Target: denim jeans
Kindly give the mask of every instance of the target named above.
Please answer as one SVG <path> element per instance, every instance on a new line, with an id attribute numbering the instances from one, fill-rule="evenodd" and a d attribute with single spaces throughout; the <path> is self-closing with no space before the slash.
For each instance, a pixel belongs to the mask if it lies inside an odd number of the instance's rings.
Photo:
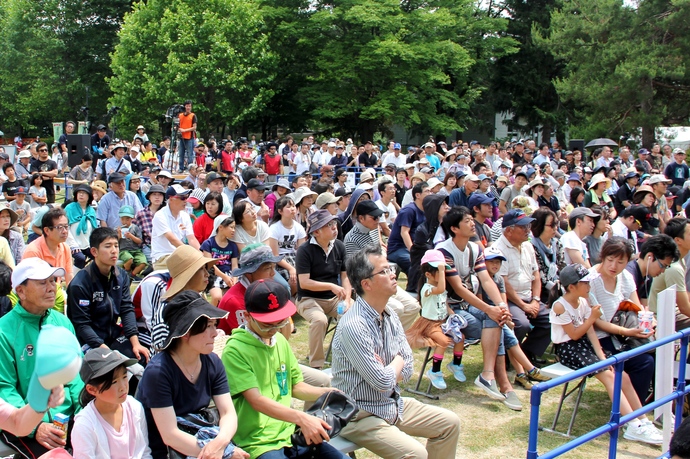
<path id="1" fill-rule="evenodd" d="M 194 163 L 195 154 L 193 150 L 194 144 L 194 138 L 190 139 L 180 139 L 178 144 L 179 162 L 179 172 L 183 172 L 185 168 L 189 165 Z"/>
<path id="2" fill-rule="evenodd" d="M 313 445 L 305 447 L 299 446 L 286 447 L 281 449 L 267 452 L 257 457 L 257 459 L 309 459 L 313 458 L 332 459 L 348 459 L 348 457 L 329 444 L 325 442 L 320 445 Z"/>
<path id="3" fill-rule="evenodd" d="M 397 264 L 400 268 L 406 275 L 408 274 L 411 262 L 410 261 L 410 254 L 408 248 L 401 248 L 387 255 L 388 262 L 389 261 Z"/>

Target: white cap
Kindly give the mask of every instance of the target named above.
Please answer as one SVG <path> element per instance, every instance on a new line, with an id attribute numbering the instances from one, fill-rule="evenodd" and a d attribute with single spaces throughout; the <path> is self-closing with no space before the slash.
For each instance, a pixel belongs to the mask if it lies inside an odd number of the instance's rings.
<path id="1" fill-rule="evenodd" d="M 29 158 L 31 157 L 31 152 L 28 150 L 21 150 L 18 155 L 18 159 Z"/>
<path id="2" fill-rule="evenodd" d="M 431 177 L 427 182 L 429 188 L 432 189 L 436 186 L 444 184 L 436 177 Z"/>
<path id="3" fill-rule="evenodd" d="M 334 142 L 329 142 L 328 145 L 329 148 L 334 148 L 336 147 L 336 143 Z"/>
<path id="4" fill-rule="evenodd" d="M 11 277 L 13 289 L 27 280 L 44 280 L 54 276 L 65 277 L 65 270 L 59 267 L 55 268 L 45 261 L 38 258 L 30 258 L 22 260 L 19 264 L 16 265 Z"/>

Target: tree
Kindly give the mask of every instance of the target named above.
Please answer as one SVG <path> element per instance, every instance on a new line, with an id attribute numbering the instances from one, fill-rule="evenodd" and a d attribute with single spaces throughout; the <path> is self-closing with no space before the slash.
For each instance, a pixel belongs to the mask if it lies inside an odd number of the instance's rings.
<path id="1" fill-rule="evenodd" d="M 200 134 L 211 131 L 215 126 L 224 124 L 239 125 L 261 113 L 273 94 L 272 84 L 275 55 L 268 47 L 266 36 L 261 33 L 262 21 L 256 5 L 247 0 L 151 0 L 136 4 L 132 12 L 126 16 L 112 60 L 113 77 L 109 81 L 114 94 L 112 102 L 121 107 L 121 123 L 125 129 L 131 129 L 146 120 L 160 119 L 168 106 L 189 99 L 193 101 Z"/>
<path id="2" fill-rule="evenodd" d="M 566 75 L 554 82 L 560 97 L 577 107 L 573 121 L 576 126 L 593 126 L 589 133 L 612 136 L 642 128 L 643 144 L 650 147 L 654 137 L 654 127 L 661 125 L 687 121 L 689 115 L 690 89 L 690 29 L 687 20 L 690 9 L 688 2 L 657 0 L 641 0 L 636 7 L 627 5 L 621 0 L 564 1 L 562 9 L 552 12 L 549 31 L 534 34 L 537 41 L 547 47 L 566 64 Z"/>
<path id="3" fill-rule="evenodd" d="M 110 54 L 113 50 L 122 17 L 131 7 L 131 0 L 4 0 L 0 15 L 0 40 L 4 44 L 0 49 L 0 107 L 5 125 L 32 131 L 47 126 L 52 121 L 74 119 L 80 107 L 85 104 L 86 87 L 89 87 L 89 106 L 92 120 L 98 123 L 98 118 L 107 112 L 106 104 L 111 94 L 105 80 L 110 76 Z"/>

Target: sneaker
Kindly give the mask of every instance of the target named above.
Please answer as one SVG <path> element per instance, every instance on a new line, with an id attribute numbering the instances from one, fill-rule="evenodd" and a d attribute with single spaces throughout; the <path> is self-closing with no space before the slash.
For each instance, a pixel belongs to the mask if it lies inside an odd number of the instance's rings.
<path id="1" fill-rule="evenodd" d="M 631 424 L 628 425 L 624 433 L 624 438 L 629 440 L 642 442 L 655 445 L 661 445 L 663 441 L 663 436 L 661 432 L 649 422 L 641 422 L 638 426 Z"/>
<path id="2" fill-rule="evenodd" d="M 443 372 L 433 372 L 430 368 L 425 374 L 430 380 L 432 385 L 436 388 L 442 390 L 446 389 L 447 387 L 446 383 L 443 376 Z"/>
<path id="3" fill-rule="evenodd" d="M 522 411 L 522 404 L 515 392 L 516 391 L 510 391 L 503 395 L 505 397 L 503 401 L 504 405 L 513 410 L 518 411 Z"/>
<path id="4" fill-rule="evenodd" d="M 552 379 L 552 378 L 545 375 L 541 374 L 540 369 L 536 367 L 534 367 L 532 371 L 526 373 L 527 378 L 532 381 L 541 382 L 548 381 Z"/>
<path id="5" fill-rule="evenodd" d="M 447 367 L 453 374 L 456 380 L 460 382 L 466 382 L 466 377 L 464 373 L 464 365 L 460 364 L 461 365 L 456 365 L 452 363 L 448 363 Z"/>
<path id="6" fill-rule="evenodd" d="M 475 385 L 483 389 L 490 398 L 497 400 L 505 401 L 505 397 L 498 388 L 495 380 L 487 381 L 479 374 L 474 382 Z"/>
<path id="7" fill-rule="evenodd" d="M 534 386 L 533 385 L 530 381 L 528 376 L 526 373 L 521 376 L 516 375 L 514 381 L 514 383 L 522 387 L 527 390 L 532 390 L 530 389 Z"/>

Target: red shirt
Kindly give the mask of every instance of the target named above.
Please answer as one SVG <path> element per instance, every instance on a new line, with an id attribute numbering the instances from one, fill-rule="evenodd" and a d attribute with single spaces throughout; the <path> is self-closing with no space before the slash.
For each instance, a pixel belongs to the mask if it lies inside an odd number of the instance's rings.
<path id="1" fill-rule="evenodd" d="M 223 150 L 221 154 L 221 170 L 224 172 L 233 172 L 234 154 L 225 150 Z"/>
<path id="2" fill-rule="evenodd" d="M 235 328 L 239 328 L 239 326 L 247 323 L 245 303 L 244 299 L 246 291 L 246 287 L 240 282 L 238 282 L 230 288 L 222 298 L 218 307 L 223 310 L 229 312 L 227 317 L 219 320 L 218 328 L 222 329 L 229 336 Z"/>
<path id="3" fill-rule="evenodd" d="M 200 244 L 207 240 L 210 236 L 213 230 L 214 224 L 214 220 L 205 212 L 195 220 L 193 224 L 193 231 L 196 238 Z"/>
<path id="4" fill-rule="evenodd" d="M 280 168 L 282 157 L 277 154 L 272 156 L 269 154 L 265 154 L 263 158 L 265 166 L 265 172 L 270 175 L 276 175 L 280 174 Z"/>

